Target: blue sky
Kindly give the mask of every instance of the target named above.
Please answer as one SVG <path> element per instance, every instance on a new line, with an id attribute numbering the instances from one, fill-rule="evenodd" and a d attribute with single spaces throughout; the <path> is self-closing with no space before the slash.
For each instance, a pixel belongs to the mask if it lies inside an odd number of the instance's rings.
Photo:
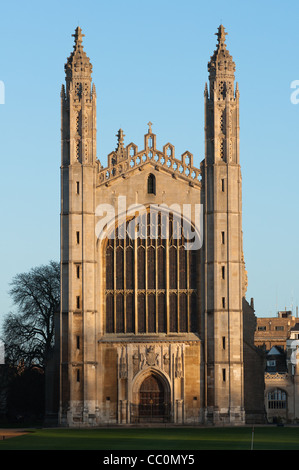
<path id="1" fill-rule="evenodd" d="M 197 166 L 204 157 L 204 111 L 203 90 L 208 77 L 207 64 L 216 46 L 215 34 L 220 23 L 226 27 L 228 48 L 236 63 L 236 77 L 240 90 L 240 148 L 243 182 L 243 215 L 244 249 L 248 278 L 247 299 L 254 297 L 257 316 L 274 316 L 277 310 L 286 308 L 295 310 L 299 303 L 298 202 L 298 152 L 299 106 L 291 103 L 291 82 L 299 79 L 298 1 L 267 0 L 202 2 L 198 0 L 106 1 L 57 1 L 45 2 L 17 0 L 13 2 L 2 2 L 0 23 L 1 55 L 0 80 L 5 84 L 5 104 L 0 105 L 1 137 L 0 141 L 1 169 L 1 217 L 0 322 L 12 306 L 8 295 L 9 283 L 14 275 L 54 259 L 59 261 L 60 165 L 60 91 L 64 78 L 64 65 L 73 47 L 73 33 L 78 24 L 83 28 L 85 49 L 93 64 L 93 78 L 97 91 L 98 158 L 106 166 L 106 157 L 116 146 L 116 133 L 121 126 L 124 130 L 126 145 L 133 140 L 141 149 L 148 121 L 152 122 L 159 149 L 169 141 L 175 146 L 177 157 L 187 150 L 193 153 Z"/>

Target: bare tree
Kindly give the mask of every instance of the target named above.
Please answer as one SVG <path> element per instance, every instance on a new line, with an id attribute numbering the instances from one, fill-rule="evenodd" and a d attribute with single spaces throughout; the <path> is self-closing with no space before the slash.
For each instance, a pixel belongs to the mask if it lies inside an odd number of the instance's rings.
<path id="1" fill-rule="evenodd" d="M 16 365 L 23 363 L 25 367 L 30 367 L 34 365 L 38 365 L 44 368 L 47 355 L 52 347 L 54 340 L 54 313 L 58 311 L 60 299 L 60 268 L 59 263 L 52 261 L 48 264 L 33 268 L 29 272 L 18 274 L 15 276 L 10 284 L 11 288 L 9 292 L 17 309 L 16 312 L 8 314 L 4 320 L 3 327 L 3 340 L 5 344 L 5 349 L 6 361 L 12 365 Z"/>

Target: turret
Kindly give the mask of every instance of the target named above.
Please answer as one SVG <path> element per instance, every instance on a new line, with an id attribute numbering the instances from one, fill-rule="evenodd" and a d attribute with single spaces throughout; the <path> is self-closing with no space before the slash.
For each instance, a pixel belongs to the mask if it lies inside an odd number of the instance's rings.
<path id="1" fill-rule="evenodd" d="M 80 27 L 77 27 L 74 35 L 72 35 L 75 39 L 74 49 L 68 58 L 65 65 L 66 81 L 66 86 L 62 85 L 61 96 L 62 120 L 62 163 L 66 164 L 78 162 L 83 163 L 94 163 L 96 159 L 96 93 L 94 84 L 92 84 L 92 65 L 83 48 L 82 41 L 83 35 Z"/>
<path id="2" fill-rule="evenodd" d="M 243 423 L 244 417 L 243 354 L 243 325 L 242 300 L 244 292 L 244 268 L 242 244 L 242 182 L 239 161 L 239 95 L 238 90 L 234 94 L 234 81 L 235 65 L 226 45 L 224 27 L 220 24 L 217 35 L 218 41 L 216 49 L 208 65 L 209 77 L 209 91 L 206 83 L 204 94 L 205 100 L 205 159 L 202 165 L 202 176 L 205 229 L 205 264 L 204 268 L 205 282 L 205 308 L 203 316 L 205 333 L 206 383 L 206 415 L 215 423 Z"/>
<path id="3" fill-rule="evenodd" d="M 218 39 L 217 47 L 208 64 L 209 78 L 209 91 L 206 83 L 205 89 L 206 127 L 206 143 L 207 147 L 206 154 L 210 161 L 215 163 L 219 161 L 239 163 L 239 93 L 238 84 L 234 90 L 235 68 L 235 63 L 227 48 L 225 40 L 226 34 L 222 25 L 220 25 L 216 34 Z"/>
<path id="4" fill-rule="evenodd" d="M 95 384 L 95 347 L 91 345 L 95 339 L 94 313 L 96 309 L 94 289 L 96 271 L 95 246 L 95 203 L 94 192 L 97 168 L 96 155 L 96 93 L 91 81 L 92 66 L 83 49 L 82 41 L 83 35 L 80 27 L 77 27 L 74 35 L 75 41 L 74 48 L 65 65 L 66 79 L 66 86 L 62 86 L 61 95 L 61 137 L 62 153 L 61 176 L 61 342 L 61 400 L 60 423 L 72 423 L 75 419 L 87 420 L 88 413 L 95 413 L 95 393 L 94 386 L 88 386 L 89 382 Z M 86 346 L 88 334 L 89 348 Z"/>

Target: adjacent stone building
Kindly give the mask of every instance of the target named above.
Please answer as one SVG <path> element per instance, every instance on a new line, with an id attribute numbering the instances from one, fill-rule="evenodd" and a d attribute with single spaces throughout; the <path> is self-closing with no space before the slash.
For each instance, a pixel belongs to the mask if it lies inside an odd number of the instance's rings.
<path id="1" fill-rule="evenodd" d="M 123 424 L 158 422 L 178 424 L 228 424 L 241 425 L 247 422 L 262 422 L 264 415 L 263 384 L 263 359 L 254 344 L 255 318 L 253 308 L 245 299 L 247 281 L 244 263 L 242 235 L 242 182 L 239 153 L 239 90 L 234 81 L 235 65 L 226 45 L 226 34 L 221 24 L 217 33 L 217 47 L 208 64 L 209 82 L 204 89 L 205 135 L 205 156 L 198 169 L 193 162 L 193 154 L 187 151 L 179 157 L 175 155 L 175 146 L 168 142 L 160 150 L 156 146 L 156 137 L 149 122 L 142 149 L 132 142 L 125 146 L 123 129 L 118 130 L 116 149 L 108 155 L 107 165 L 103 165 L 96 157 L 96 90 L 91 78 L 92 66 L 83 48 L 81 28 L 76 28 L 74 49 L 65 65 L 66 83 L 61 92 L 61 127 L 62 149 L 61 176 L 61 287 L 60 338 L 60 392 L 59 423 L 66 426 L 93 426 L 112 423 Z"/>
<path id="2" fill-rule="evenodd" d="M 257 322 L 254 343 L 260 350 L 265 352 L 265 391 L 264 395 L 266 416 L 269 423 L 293 423 L 297 424 L 299 421 L 299 372 L 298 363 L 299 357 L 298 353 L 299 343 L 299 326 L 297 314 L 293 316 L 292 311 L 279 311 L 276 317 L 263 317 L 257 318 Z"/>
<path id="3" fill-rule="evenodd" d="M 298 320 L 292 313 L 292 311 L 283 310 L 278 312 L 276 317 L 257 317 L 257 325 L 255 333 L 255 339 L 254 339 L 256 347 L 264 347 L 268 351 L 274 346 L 279 346 L 285 349 L 286 347 L 286 342 L 290 335 L 291 328 L 293 328 Z"/>

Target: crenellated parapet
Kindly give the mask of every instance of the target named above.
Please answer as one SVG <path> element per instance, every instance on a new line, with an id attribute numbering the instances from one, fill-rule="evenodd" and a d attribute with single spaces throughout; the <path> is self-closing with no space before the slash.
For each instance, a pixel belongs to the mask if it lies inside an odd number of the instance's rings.
<path id="1" fill-rule="evenodd" d="M 149 128 L 148 132 L 144 137 L 144 149 L 139 151 L 137 145 L 132 142 L 125 147 L 123 130 L 121 128 L 117 134 L 118 140 L 118 144 L 116 150 L 112 152 L 108 155 L 108 163 L 107 167 L 99 167 L 99 171 L 97 177 L 97 185 L 109 184 L 110 182 L 119 177 L 126 178 L 129 173 L 137 169 L 141 170 L 144 165 L 151 163 L 157 170 L 165 171 L 172 174 L 172 178 L 178 178 L 186 180 L 191 185 L 201 186 L 201 170 L 193 165 L 193 155 L 188 151 L 184 152 L 179 159 L 175 157 L 175 147 L 170 143 L 166 143 L 161 151 L 156 148 L 156 135 L 152 133 L 151 126 L 153 124 L 149 123 Z"/>

